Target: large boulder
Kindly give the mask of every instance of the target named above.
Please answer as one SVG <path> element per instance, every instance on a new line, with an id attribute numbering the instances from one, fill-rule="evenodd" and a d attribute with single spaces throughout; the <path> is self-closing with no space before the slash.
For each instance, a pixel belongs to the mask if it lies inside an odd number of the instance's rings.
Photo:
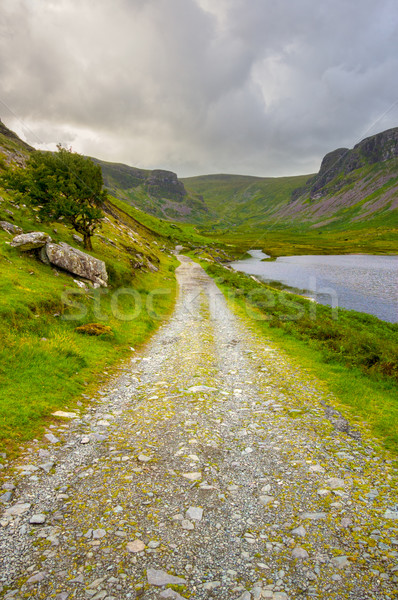
<path id="1" fill-rule="evenodd" d="M 23 251 L 28 251 L 34 249 L 41 248 L 49 242 L 51 242 L 51 237 L 47 234 L 43 232 L 32 232 L 30 233 L 18 235 L 12 239 L 10 246 L 17 247 Z"/>
<path id="2" fill-rule="evenodd" d="M 105 263 L 63 242 L 58 244 L 52 243 L 47 243 L 45 249 L 45 253 L 50 263 L 69 272 L 94 282 L 102 286 L 106 287 L 108 279 Z"/>
<path id="3" fill-rule="evenodd" d="M 9 222 L 5 221 L 0 221 L 0 227 L 4 230 L 14 235 L 23 233 L 23 230 L 19 227 Z"/>

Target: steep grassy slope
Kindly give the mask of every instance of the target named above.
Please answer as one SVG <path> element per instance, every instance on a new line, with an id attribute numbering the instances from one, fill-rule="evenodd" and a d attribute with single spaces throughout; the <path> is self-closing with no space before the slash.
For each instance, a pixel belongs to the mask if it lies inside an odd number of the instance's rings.
<path id="1" fill-rule="evenodd" d="M 145 170 L 118 163 L 112 163 L 93 158 L 94 163 L 101 165 L 105 186 L 112 195 L 119 199 L 156 217 L 180 221 L 196 222 L 208 218 L 208 209 L 200 196 L 194 193 L 188 193 L 184 186 L 175 173 L 163 170 Z"/>
<path id="2" fill-rule="evenodd" d="M 0 448 L 13 452 L 21 441 L 40 435 L 54 410 L 74 407 L 85 402 L 85 392 L 92 391 L 105 373 L 132 352 L 132 348 L 144 342 L 173 307 L 176 289 L 174 271 L 177 261 L 171 253 L 174 242 L 160 232 L 121 210 L 108 198 L 101 230 L 93 238 L 93 255 L 105 262 L 109 277 L 108 288 L 93 289 L 88 284 L 84 290 L 79 278 L 41 262 L 35 251 L 24 252 L 10 246 L 12 235 L 0 227 Z M 64 242 L 83 250 L 63 221 L 55 223 L 40 222 L 35 212 L 9 191 L 0 187 L 0 219 L 22 228 L 24 232 L 43 231 L 49 234 L 55 242 Z M 29 150 L 15 138 L 0 135 L 0 152 L 3 157 L 2 169 L 9 162 L 16 168 L 26 160 Z M 77 328 L 88 325 L 88 333 L 96 332 L 93 323 L 99 324 L 100 335 L 88 335 Z M 156 219 L 152 217 L 152 225 L 156 225 Z"/>
<path id="3" fill-rule="evenodd" d="M 237 175 L 221 175 L 213 175 L 181 179 L 187 189 L 202 196 L 211 214 L 216 215 L 215 228 L 237 227 L 243 223 L 248 227 L 264 223 L 278 220 L 280 211 L 289 203 L 293 190 L 300 186 L 304 185 L 310 176 L 306 175 L 293 177 L 269 178 L 254 177 Z"/>

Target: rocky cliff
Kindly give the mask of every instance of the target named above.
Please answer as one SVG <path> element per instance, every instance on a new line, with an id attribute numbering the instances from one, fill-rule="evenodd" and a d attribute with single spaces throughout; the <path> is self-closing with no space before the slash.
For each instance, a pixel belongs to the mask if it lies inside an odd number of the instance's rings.
<path id="1" fill-rule="evenodd" d="M 309 195 L 313 200 L 322 197 L 326 192 L 337 191 L 345 185 L 345 176 L 355 170 L 368 165 L 385 162 L 391 159 L 398 157 L 398 128 L 393 128 L 362 140 L 351 150 L 347 148 L 340 148 L 325 155 L 322 161 L 320 169 L 317 175 L 309 180 L 304 188 L 299 188 L 293 191 L 292 199 L 295 200 L 304 194 Z"/>

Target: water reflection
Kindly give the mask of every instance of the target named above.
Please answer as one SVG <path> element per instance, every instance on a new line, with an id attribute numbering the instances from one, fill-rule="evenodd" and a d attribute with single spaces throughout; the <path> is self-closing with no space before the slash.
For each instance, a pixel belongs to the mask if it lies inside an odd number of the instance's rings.
<path id="1" fill-rule="evenodd" d="M 384 320 L 392 322 L 398 322 L 398 256 L 350 255 L 328 255 L 279 257 L 276 261 L 262 262 L 267 256 L 260 250 L 250 250 L 251 258 L 231 263 L 232 267 L 237 270 L 252 274 L 266 281 L 279 281 L 285 285 L 304 290 L 308 290 L 317 302 L 334 305 L 336 301 L 342 307 L 372 314 Z"/>

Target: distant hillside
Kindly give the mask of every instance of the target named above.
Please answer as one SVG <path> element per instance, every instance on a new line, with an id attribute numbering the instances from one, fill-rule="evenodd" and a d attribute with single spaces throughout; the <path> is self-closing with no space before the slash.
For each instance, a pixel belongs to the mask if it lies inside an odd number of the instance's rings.
<path id="1" fill-rule="evenodd" d="M 291 202 L 281 213 L 281 219 L 299 219 L 305 222 L 313 223 L 314 228 L 326 225 L 343 226 L 352 223 L 378 221 L 391 225 L 398 225 L 398 128 L 394 128 L 362 140 L 352 150 L 341 148 L 329 153 L 324 157 L 318 174 L 308 180 L 305 185 L 292 192 Z"/>
<path id="2" fill-rule="evenodd" d="M 95 163 L 101 165 L 105 186 L 112 195 L 156 217 L 192 222 L 197 222 L 208 215 L 208 210 L 201 197 L 193 193 L 188 193 L 183 184 L 173 172 L 162 170 L 143 170 L 123 164 L 106 162 L 95 158 L 91 158 Z"/>
<path id="3" fill-rule="evenodd" d="M 17 134 L 6 127 L 0 119 L 0 156 L 6 164 L 14 163 L 15 164 L 23 165 L 29 153 L 34 150 L 34 149 L 25 142 L 19 138 Z"/>
<path id="4" fill-rule="evenodd" d="M 305 184 L 308 179 L 309 175 L 276 178 L 266 177 L 268 178 L 239 175 L 220 174 L 181 179 L 187 189 L 202 196 L 211 214 L 215 216 L 215 223 L 221 227 L 235 227 L 243 224 L 250 226 L 278 219 L 279 212 L 290 202 L 291 195 L 294 189 Z"/>

